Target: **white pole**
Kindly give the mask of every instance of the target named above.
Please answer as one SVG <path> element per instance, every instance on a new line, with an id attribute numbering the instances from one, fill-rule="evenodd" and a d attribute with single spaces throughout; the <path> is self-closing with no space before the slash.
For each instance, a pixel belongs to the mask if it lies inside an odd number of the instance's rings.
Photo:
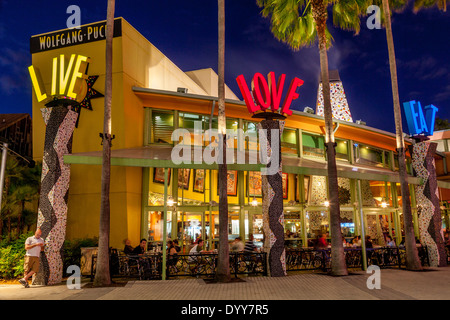
<path id="1" fill-rule="evenodd" d="M 7 156 L 8 145 L 5 141 L 3 144 L 2 159 L 0 171 L 0 211 L 1 209 L 2 201 L 3 189 L 4 185 L 5 173 L 6 164 Z"/>

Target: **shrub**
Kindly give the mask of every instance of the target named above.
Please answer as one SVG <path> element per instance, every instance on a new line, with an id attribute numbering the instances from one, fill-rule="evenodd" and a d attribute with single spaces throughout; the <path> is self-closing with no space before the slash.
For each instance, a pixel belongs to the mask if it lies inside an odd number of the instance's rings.
<path id="1" fill-rule="evenodd" d="M 24 256 L 26 252 L 24 245 L 25 241 L 28 237 L 34 235 L 31 233 L 26 234 L 22 234 L 18 239 L 9 241 L 6 239 L 0 241 L 0 278 L 9 279 L 13 279 L 23 275 L 24 271 L 23 267 L 24 261 Z"/>
<path id="2" fill-rule="evenodd" d="M 7 279 L 14 279 L 23 276 L 24 271 L 23 267 L 24 263 L 24 257 L 26 253 L 25 247 L 24 245 L 27 238 L 33 236 L 33 232 L 28 232 L 30 233 L 20 235 L 19 239 L 8 241 L 6 238 L 0 241 L 0 278 Z M 98 238 L 87 238 L 88 239 L 65 240 L 63 248 L 63 271 L 65 275 L 68 265 L 75 265 L 80 266 L 81 254 L 81 247 L 96 247 L 98 244 Z"/>

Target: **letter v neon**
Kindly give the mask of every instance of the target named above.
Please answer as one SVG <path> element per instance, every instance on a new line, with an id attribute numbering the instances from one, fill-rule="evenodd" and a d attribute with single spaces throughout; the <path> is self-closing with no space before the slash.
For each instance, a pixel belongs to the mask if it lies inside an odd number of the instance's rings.
<path id="1" fill-rule="evenodd" d="M 65 64 L 64 54 L 60 55 L 60 74 L 59 93 L 60 95 L 64 95 L 66 91 L 66 89 L 71 71 L 72 69 L 76 54 L 72 54 L 68 65 L 67 70 L 66 71 L 64 66 Z"/>

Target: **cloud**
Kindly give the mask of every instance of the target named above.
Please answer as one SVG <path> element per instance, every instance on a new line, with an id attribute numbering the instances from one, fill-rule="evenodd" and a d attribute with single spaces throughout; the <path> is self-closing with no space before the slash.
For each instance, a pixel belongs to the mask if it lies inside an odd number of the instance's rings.
<path id="1" fill-rule="evenodd" d="M 0 91 L 4 94 L 10 95 L 17 92 L 23 92 L 29 89 L 29 81 L 28 76 L 27 65 L 30 59 L 30 55 L 27 51 L 23 49 L 19 49 L 15 50 L 9 48 L 5 48 L 0 50 Z"/>
<path id="2" fill-rule="evenodd" d="M 425 56 L 417 59 L 405 61 L 397 59 L 397 67 L 405 72 L 409 73 L 411 78 L 416 78 L 420 80 L 429 80 L 441 78 L 447 78 L 449 76 L 450 72 L 449 66 L 438 62 L 437 59 L 431 56 Z"/>

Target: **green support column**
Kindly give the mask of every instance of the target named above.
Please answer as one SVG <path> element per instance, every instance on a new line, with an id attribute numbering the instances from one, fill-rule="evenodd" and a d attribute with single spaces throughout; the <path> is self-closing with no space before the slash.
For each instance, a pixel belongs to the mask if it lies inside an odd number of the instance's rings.
<path id="1" fill-rule="evenodd" d="M 239 235 L 244 242 L 245 236 L 245 212 L 244 208 L 245 204 L 245 183 L 239 183 L 238 186 L 238 200 L 240 209 L 239 210 Z M 244 182 L 244 171 L 238 171 L 238 181 Z"/>
<path id="2" fill-rule="evenodd" d="M 367 270 L 366 245 L 365 247 L 365 219 L 363 210 L 363 206 L 361 190 L 361 181 L 357 179 L 356 190 L 357 194 L 358 202 L 359 215 L 361 223 L 360 227 L 361 233 L 361 241 L 362 255 L 362 259 L 363 271 Z"/>
<path id="3" fill-rule="evenodd" d="M 301 220 L 301 229 L 302 247 L 307 247 L 308 245 L 307 229 L 306 224 L 306 212 L 305 208 L 306 204 L 305 192 L 304 181 L 304 175 L 297 175 L 298 179 L 297 178 L 298 183 L 297 187 L 299 191 L 299 200 L 302 205 L 300 214 Z M 301 130 L 299 134 L 301 137 Z"/>
<path id="4" fill-rule="evenodd" d="M 395 182 L 391 182 L 390 184 L 391 188 L 391 194 L 393 206 L 396 210 L 395 211 L 394 218 L 394 223 L 396 238 L 396 242 L 397 246 L 401 243 L 402 239 L 401 226 L 398 208 L 398 201 L 396 184 Z"/>
<path id="5" fill-rule="evenodd" d="M 166 248 L 167 240 L 167 209 L 168 187 L 168 168 L 164 168 L 164 177 L 165 175 L 164 184 L 164 211 L 163 224 L 163 234 L 162 255 L 162 280 L 166 280 L 166 258 L 167 252 Z"/>
<path id="6" fill-rule="evenodd" d="M 416 201 L 415 190 L 414 185 L 410 184 L 409 187 L 410 190 L 411 206 L 413 217 L 413 223 L 415 236 L 420 239 L 419 226 L 417 210 L 417 205 Z"/>
<path id="7" fill-rule="evenodd" d="M 141 235 L 140 239 L 144 239 L 143 238 L 147 239 L 148 235 L 148 206 L 149 184 L 149 174 L 150 168 L 146 167 L 145 167 L 143 168 L 142 169 L 142 194 L 141 211 L 142 209 L 141 216 Z"/>
<path id="8" fill-rule="evenodd" d="M 178 205 L 178 179 L 179 169 L 175 168 L 172 168 L 173 172 L 173 176 L 172 191 L 172 197 L 175 203 L 175 209 Z M 177 225 L 177 210 L 172 210 L 171 219 L 172 223 L 171 232 L 171 239 L 173 240 L 177 238 L 177 232 L 178 234 Z"/>
<path id="9" fill-rule="evenodd" d="M 357 197 L 356 184 L 356 180 L 350 179 L 351 202 L 353 205 L 353 219 L 355 228 L 354 233 L 356 235 L 360 234 L 360 222 L 358 212 L 358 208 L 356 205 L 357 201 L 358 203 Z"/>

